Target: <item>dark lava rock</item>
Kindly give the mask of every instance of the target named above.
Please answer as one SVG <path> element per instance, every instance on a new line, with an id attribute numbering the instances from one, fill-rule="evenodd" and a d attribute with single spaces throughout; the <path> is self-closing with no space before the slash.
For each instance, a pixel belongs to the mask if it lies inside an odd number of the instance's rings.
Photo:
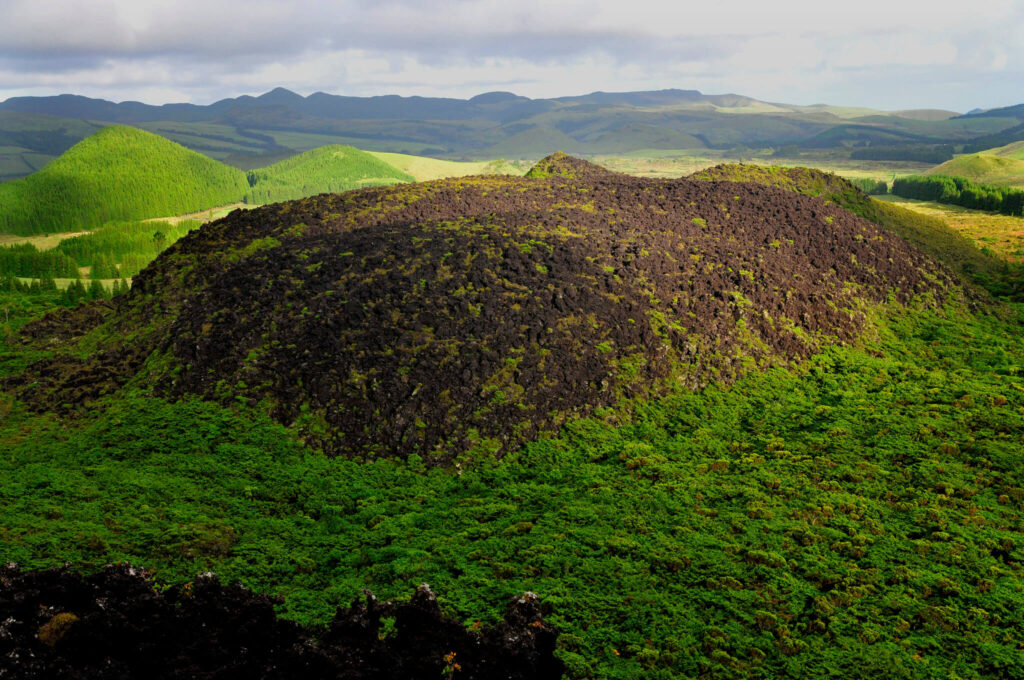
<path id="1" fill-rule="evenodd" d="M 625 398 L 656 396 L 670 389 L 732 380 L 747 370 L 800 362 L 826 343 L 851 342 L 863 328 L 866 307 L 887 301 L 944 300 L 954 281 L 945 269 L 889 231 L 818 199 L 751 183 L 642 179 L 616 174 L 563 155 L 547 159 L 546 178 L 464 178 L 327 195 L 232 214 L 181 239 L 136 278 L 131 292 L 115 299 L 114 309 L 49 317 L 24 329 L 24 338 L 56 352 L 4 385 L 37 409 L 72 409 L 133 380 L 169 397 L 194 394 L 224 403 L 256 403 L 329 454 L 363 458 L 416 455 L 442 464 L 461 454 L 500 456 L 542 433 Z"/>
<path id="2" fill-rule="evenodd" d="M 14 564 L 0 568 L 0 678 L 23 680 L 60 678 L 68 680 L 175 679 L 183 678 L 228 679 L 240 678 L 326 680 L 433 680 L 444 677 L 446 667 L 456 671 L 453 677 L 484 680 L 495 678 L 542 680 L 560 678 L 564 667 L 554 655 L 556 633 L 544 623 L 538 598 L 528 593 L 510 602 L 503 623 L 473 632 L 443 615 L 430 588 L 422 585 L 407 603 L 381 602 L 371 595 L 337 614 L 327 631 L 312 631 L 276 617 L 273 606 L 279 601 L 235 585 L 223 586 L 213 574 L 202 575 L 190 586 L 159 591 L 144 571 L 123 564 L 84 578 L 65 569 L 21 573 Z"/>
<path id="3" fill-rule="evenodd" d="M 525 176 L 532 178 L 562 177 L 566 178 L 588 180 L 595 180 L 623 175 L 616 173 L 596 164 L 577 158 L 568 155 L 563 152 L 557 152 L 540 160 Z"/>

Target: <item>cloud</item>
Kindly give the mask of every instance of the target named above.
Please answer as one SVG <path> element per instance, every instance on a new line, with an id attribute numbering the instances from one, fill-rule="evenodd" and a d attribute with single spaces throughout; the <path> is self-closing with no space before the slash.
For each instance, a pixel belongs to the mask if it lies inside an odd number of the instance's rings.
<path id="1" fill-rule="evenodd" d="M 968 73 L 1014 73 L 1024 68 L 1024 9 L 1015 0 L 984 0 L 956 5 L 923 0 L 862 0 L 849 6 L 799 0 L 723 0 L 698 6 L 649 0 L 546 0 L 381 0 L 371 3 L 348 0 L 291 2 L 263 0 L 0 0 L 0 95 L 69 91 L 109 97 L 143 98 L 137 93 L 154 92 L 195 103 L 282 86 L 306 93 L 318 90 L 350 94 L 409 94 L 467 96 L 498 86 L 532 96 L 575 94 L 593 89 L 614 90 L 678 87 L 737 92 L 775 101 L 818 102 L 826 92 L 846 103 L 879 106 L 878 90 L 900 95 L 892 107 L 938 105 L 944 95 L 909 82 L 894 84 L 900 74 L 928 72 L 958 80 Z M 958 89 L 969 108 L 998 94 L 990 79 L 980 76 L 975 94 Z M 859 74 L 875 74 L 875 88 Z"/>

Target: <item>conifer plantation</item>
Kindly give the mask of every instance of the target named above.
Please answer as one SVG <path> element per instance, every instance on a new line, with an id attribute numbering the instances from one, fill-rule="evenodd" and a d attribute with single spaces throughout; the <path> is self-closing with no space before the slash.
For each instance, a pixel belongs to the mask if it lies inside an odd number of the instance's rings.
<path id="1" fill-rule="evenodd" d="M 247 175 L 251 187 L 245 196 L 245 203 L 262 204 L 296 199 L 327 192 L 338 192 L 375 185 L 383 185 L 414 181 L 413 177 L 368 153 L 350 146 L 331 145 L 311 150 L 267 167 L 249 171 Z"/>
<path id="2" fill-rule="evenodd" d="M 113 126 L 103 129 L 79 143 L 37 173 L 22 179 L 0 184 L 0 232 L 23 235 L 90 230 L 112 221 L 177 215 L 236 202 L 245 194 L 248 184 L 244 173 L 148 132 L 125 126 Z"/>
<path id="3" fill-rule="evenodd" d="M 79 278 L 81 268 L 89 268 L 89 278 L 106 280 L 133 277 L 164 249 L 189 232 L 199 226 L 199 222 L 192 220 L 182 220 L 175 223 L 160 221 L 112 222 L 92 232 L 64 239 L 53 249 L 40 250 L 30 243 L 0 248 L 0 276 L 9 275 L 26 278 Z"/>

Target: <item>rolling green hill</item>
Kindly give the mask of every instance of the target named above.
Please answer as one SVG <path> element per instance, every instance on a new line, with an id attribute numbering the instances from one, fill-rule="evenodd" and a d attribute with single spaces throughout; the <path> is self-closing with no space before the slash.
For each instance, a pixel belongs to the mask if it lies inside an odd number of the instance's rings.
<path id="1" fill-rule="evenodd" d="M 28 177 L 0 185 L 0 233 L 30 234 L 91 229 L 113 220 L 128 220 L 185 213 L 237 201 L 248 189 L 245 174 L 156 135 L 132 127 L 115 126 L 103 129 L 80 142 L 42 170 Z"/>
<path id="2" fill-rule="evenodd" d="M 1016 159 L 1024 161 L 1024 141 L 1018 141 L 991 150 L 991 153 L 1001 157 Z"/>
<path id="3" fill-rule="evenodd" d="M 248 172 L 250 188 L 244 196 L 247 203 L 266 203 L 297 199 L 321 193 L 332 193 L 370 186 L 384 185 L 416 181 L 413 176 L 366 152 L 350 146 L 330 145 L 311 150 L 275 164 Z"/>
<path id="4" fill-rule="evenodd" d="M 978 183 L 1024 187 L 1024 155 L 1021 151 L 1020 143 L 973 154 L 960 156 L 935 167 L 924 174 L 937 175 L 964 177 Z"/>

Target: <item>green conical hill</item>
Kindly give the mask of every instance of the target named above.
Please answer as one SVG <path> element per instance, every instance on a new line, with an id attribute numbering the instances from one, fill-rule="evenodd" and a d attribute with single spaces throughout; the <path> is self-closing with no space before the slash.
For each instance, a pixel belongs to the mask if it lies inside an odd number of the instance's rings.
<path id="1" fill-rule="evenodd" d="M 180 214 L 238 201 L 247 189 L 245 174 L 152 133 L 125 126 L 113 126 L 101 130 L 77 144 L 40 171 L 22 179 L 0 185 L 0 233 L 29 234 L 94 229 L 111 220 L 129 220 Z"/>
<path id="2" fill-rule="evenodd" d="M 297 199 L 321 193 L 334 193 L 369 186 L 413 182 L 415 178 L 369 153 L 350 146 L 330 145 L 311 150 L 267 167 L 249 171 L 248 178 L 251 187 L 246 195 L 246 203 L 266 203 Z"/>

